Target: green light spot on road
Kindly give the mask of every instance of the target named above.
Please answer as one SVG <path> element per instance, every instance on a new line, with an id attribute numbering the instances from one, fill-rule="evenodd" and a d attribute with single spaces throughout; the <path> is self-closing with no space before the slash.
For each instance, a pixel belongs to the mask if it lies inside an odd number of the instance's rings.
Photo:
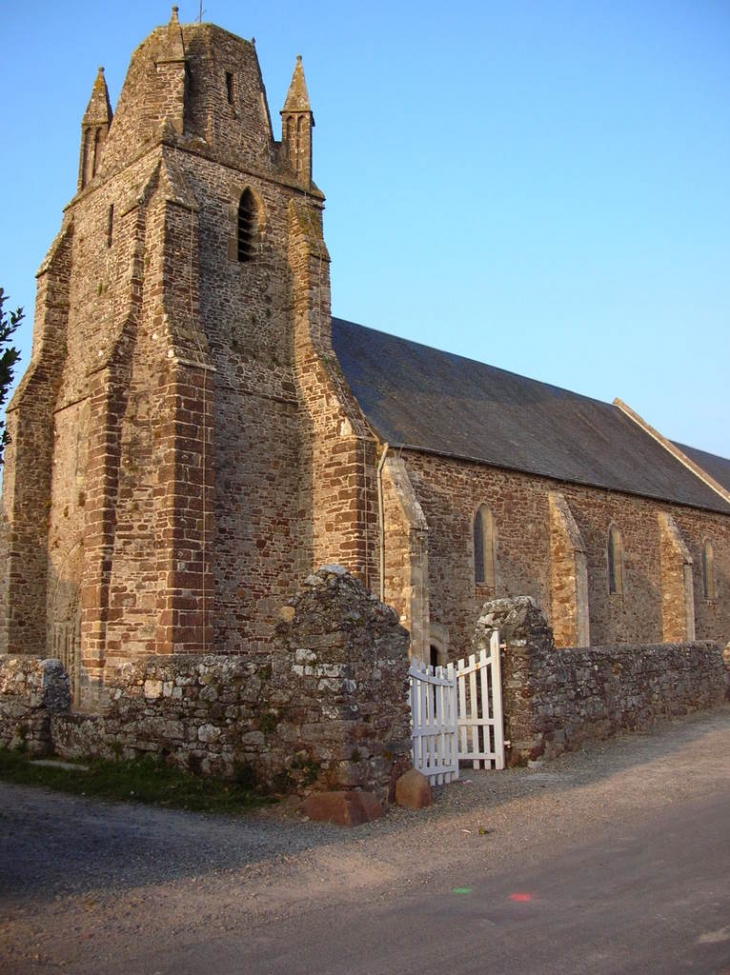
<path id="1" fill-rule="evenodd" d="M 453 894 L 462 895 L 470 894 L 472 891 L 472 889 L 468 887 L 456 887 L 458 888 L 453 888 L 452 892 Z"/>

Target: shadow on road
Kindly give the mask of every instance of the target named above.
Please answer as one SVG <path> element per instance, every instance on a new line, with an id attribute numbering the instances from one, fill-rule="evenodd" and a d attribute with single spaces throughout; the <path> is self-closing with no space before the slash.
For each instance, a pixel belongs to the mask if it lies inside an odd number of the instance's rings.
<path id="1" fill-rule="evenodd" d="M 496 772 L 462 769 L 460 782 L 435 790 L 434 806 L 418 814 L 394 807 L 383 820 L 352 830 L 282 818 L 255 816 L 227 817 L 110 803 L 0 782 L 0 907 L 32 899 L 36 903 L 66 896 L 135 888 L 224 871 L 245 871 L 252 875 L 322 847 L 336 843 L 343 848 L 403 833 L 403 844 L 423 831 L 443 829 L 453 817 L 473 813 L 490 814 L 509 803 L 542 795 L 556 795 L 592 785 L 605 784 L 631 770 L 673 757 L 680 774 L 690 774 L 698 749 L 708 756 L 718 751 L 717 736 L 725 735 L 724 755 L 730 730 L 730 706 L 712 712 L 694 715 L 675 722 L 666 722 L 651 731 L 588 744 L 581 750 L 535 767 Z M 680 761 L 683 751 L 695 757 Z"/>

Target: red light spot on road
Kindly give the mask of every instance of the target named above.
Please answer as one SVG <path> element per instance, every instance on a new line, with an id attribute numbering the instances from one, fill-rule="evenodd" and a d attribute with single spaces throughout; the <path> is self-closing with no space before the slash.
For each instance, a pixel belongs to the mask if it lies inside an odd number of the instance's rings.
<path id="1" fill-rule="evenodd" d="M 525 902 L 533 900 L 533 895 L 529 893 L 514 893 L 509 895 L 509 899 L 516 902 Z"/>

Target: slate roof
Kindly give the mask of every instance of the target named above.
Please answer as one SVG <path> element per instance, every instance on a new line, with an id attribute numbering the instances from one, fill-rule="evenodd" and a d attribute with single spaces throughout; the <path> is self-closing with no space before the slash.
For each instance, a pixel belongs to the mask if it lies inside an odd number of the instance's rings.
<path id="1" fill-rule="evenodd" d="M 367 419 L 380 437 L 392 446 L 420 450 L 553 478 L 730 514 L 730 506 L 617 407 L 484 364 L 339 319 L 332 318 L 332 343 L 345 377 Z M 730 462 L 722 461 L 730 472 Z"/>
<path id="2" fill-rule="evenodd" d="M 730 459 L 726 459 L 698 449 L 675 442 L 675 446 L 679 448 L 686 456 L 705 471 L 727 490 L 730 491 Z"/>

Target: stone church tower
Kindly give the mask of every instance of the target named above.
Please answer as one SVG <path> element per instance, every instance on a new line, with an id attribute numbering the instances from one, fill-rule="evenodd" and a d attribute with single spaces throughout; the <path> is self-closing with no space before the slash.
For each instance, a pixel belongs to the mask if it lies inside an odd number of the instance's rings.
<path id="1" fill-rule="evenodd" d="M 377 531 L 367 482 L 377 449 L 335 364 L 330 337 L 329 260 L 322 233 L 323 195 L 312 181 L 312 115 L 301 63 L 298 59 L 282 114 L 282 140 L 275 140 L 254 44 L 208 24 L 180 25 L 174 7 L 171 22 L 153 32 L 134 53 L 114 115 L 100 70 L 82 124 L 78 189 L 39 273 L 32 359 L 7 413 L 11 444 L 6 452 L 3 498 L 7 551 L 3 563 L 4 630 L 1 650 L 60 657 L 75 680 L 77 703 L 92 702 L 106 665 L 151 653 L 231 653 L 268 646 L 278 610 L 302 577 L 323 562 L 341 562 L 372 585 L 368 537 Z"/>

